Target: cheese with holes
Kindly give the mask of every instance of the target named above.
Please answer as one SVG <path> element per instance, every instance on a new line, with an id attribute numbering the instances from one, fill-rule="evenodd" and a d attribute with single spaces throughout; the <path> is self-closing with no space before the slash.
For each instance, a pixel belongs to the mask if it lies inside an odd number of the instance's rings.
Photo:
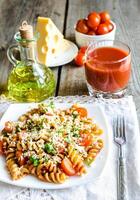
<path id="1" fill-rule="evenodd" d="M 47 65 L 48 62 L 49 64 L 51 59 L 52 59 L 62 51 L 61 46 L 63 42 L 63 35 L 58 29 L 51 19 L 49 18 L 42 17 L 38 17 L 37 24 L 37 25 L 36 29 L 39 34 L 39 37 L 37 41 L 38 57 L 39 62 L 43 64 Z"/>

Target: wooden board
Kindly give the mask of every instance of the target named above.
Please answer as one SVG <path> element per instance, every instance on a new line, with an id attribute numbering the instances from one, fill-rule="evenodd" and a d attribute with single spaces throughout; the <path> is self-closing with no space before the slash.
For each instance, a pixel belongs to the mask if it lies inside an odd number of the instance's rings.
<path id="1" fill-rule="evenodd" d="M 0 0 L 0 50 L 0 88 L 5 87 L 5 86 L 9 72 L 12 68 L 12 66 L 9 62 L 7 58 L 6 52 L 8 47 L 11 43 L 15 42 L 13 39 L 14 34 L 18 31 L 18 28 L 23 20 L 27 20 L 29 22 L 27 23 L 35 24 L 36 20 L 39 15 L 42 16 L 46 17 L 48 16 L 52 18 L 52 19 L 62 32 L 63 32 L 63 27 L 64 23 L 65 13 L 66 0 L 46 0 L 48 1 L 42 0 L 30 0 L 26 1 L 20 0 L 11 0 L 13 1 L 5 0 Z M 53 69 L 57 81 L 57 78 L 58 68 Z"/>

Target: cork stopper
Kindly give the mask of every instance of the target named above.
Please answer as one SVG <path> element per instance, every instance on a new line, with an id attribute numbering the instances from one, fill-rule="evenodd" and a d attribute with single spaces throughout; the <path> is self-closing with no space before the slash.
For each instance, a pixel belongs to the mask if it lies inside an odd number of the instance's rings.
<path id="1" fill-rule="evenodd" d="M 33 27 L 26 22 L 28 21 L 23 21 L 21 26 L 19 27 L 19 31 L 22 39 L 30 40 L 33 39 Z"/>

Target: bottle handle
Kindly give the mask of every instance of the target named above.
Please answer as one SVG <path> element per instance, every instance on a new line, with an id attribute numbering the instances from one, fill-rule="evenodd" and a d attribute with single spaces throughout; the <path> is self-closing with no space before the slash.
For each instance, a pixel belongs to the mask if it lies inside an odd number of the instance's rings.
<path id="1" fill-rule="evenodd" d="M 13 51 L 14 53 L 14 49 L 15 50 L 19 51 L 18 45 L 14 44 L 10 46 L 9 47 L 7 50 L 7 56 L 9 60 L 14 66 L 19 62 L 15 57 Z"/>

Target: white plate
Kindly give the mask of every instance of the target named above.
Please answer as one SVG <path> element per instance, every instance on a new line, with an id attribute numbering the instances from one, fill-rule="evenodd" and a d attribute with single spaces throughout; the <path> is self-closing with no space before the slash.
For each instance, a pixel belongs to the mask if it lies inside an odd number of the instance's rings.
<path id="1" fill-rule="evenodd" d="M 66 64 L 70 62 L 74 59 L 77 54 L 78 50 L 78 47 L 72 42 L 68 40 L 64 40 L 65 47 L 65 51 L 64 51 L 61 53 L 55 56 L 53 56 L 55 57 L 46 64 L 50 67 L 54 67 L 59 66 Z"/>
<path id="2" fill-rule="evenodd" d="M 90 117 L 94 117 L 96 121 L 96 122 L 104 131 L 102 137 L 104 141 L 104 147 L 97 157 L 96 159 L 91 166 L 87 168 L 87 174 L 82 176 L 83 177 L 71 177 L 62 184 L 49 183 L 43 182 L 39 180 L 35 177 L 29 175 L 21 179 L 22 180 L 13 181 L 8 173 L 8 172 L 5 165 L 5 158 L 2 156 L 0 156 L 0 181 L 19 186 L 34 188 L 43 189 L 59 189 L 66 188 L 78 185 L 85 184 L 85 183 L 97 180 L 101 175 L 106 164 L 110 149 L 110 142 L 109 137 L 110 131 L 110 127 L 108 123 L 107 118 L 104 113 L 102 109 L 98 106 L 90 104 L 84 104 L 83 106 L 87 108 Z M 35 102 L 30 104 L 13 104 L 9 106 L 9 107 L 3 116 L 0 122 L 0 130 L 4 127 L 4 123 L 9 120 L 16 121 L 19 116 L 24 113 L 30 108 L 35 106 Z M 54 104 L 59 108 L 65 108 L 70 106 L 72 104 L 64 104 L 60 103 L 62 104 Z"/>

